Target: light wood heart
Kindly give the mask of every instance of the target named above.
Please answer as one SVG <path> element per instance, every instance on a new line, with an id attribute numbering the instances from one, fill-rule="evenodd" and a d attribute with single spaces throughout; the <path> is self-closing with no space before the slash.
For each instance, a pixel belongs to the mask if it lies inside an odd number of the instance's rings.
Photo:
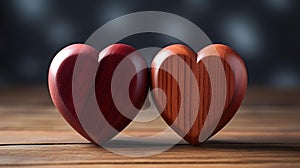
<path id="1" fill-rule="evenodd" d="M 96 49 L 84 44 L 74 44 L 62 49 L 55 57 L 50 65 L 48 78 L 51 97 L 56 107 L 68 123 L 80 134 L 92 142 L 98 144 L 104 143 L 112 138 L 127 126 L 138 111 L 142 106 L 147 95 L 149 85 L 148 80 L 148 69 L 136 70 L 142 66 L 146 67 L 147 63 L 143 58 L 135 54 L 131 55 L 135 50 L 133 47 L 123 44 L 114 44 L 108 47 L 99 53 Z M 117 75 L 115 71 L 121 62 L 123 62 L 123 67 L 119 68 L 120 74 L 116 76 L 114 88 L 112 88 L 112 83 L 113 75 Z M 116 105 L 115 100 L 121 100 L 118 105 L 128 114 L 124 115 Z M 126 103 L 123 99 L 129 98 L 133 106 Z M 116 90 L 118 94 L 113 98 L 112 89 Z M 126 88 L 124 81 L 129 81 L 129 88 Z M 124 95 L 129 92 L 129 96 L 126 98 Z M 129 76 L 130 72 L 136 75 Z M 100 117 L 100 109 L 103 117 Z"/>
<path id="2" fill-rule="evenodd" d="M 151 72 L 151 79 L 152 95 L 155 103 L 163 118 L 180 136 L 193 145 L 197 145 L 203 142 L 223 128 L 232 118 L 239 108 L 246 93 L 247 85 L 247 72 L 246 67 L 241 57 L 233 50 L 229 47 L 221 44 L 215 44 L 207 46 L 196 54 L 192 49 L 184 45 L 179 44 L 175 44 L 163 48 L 155 57 L 152 62 L 150 70 Z"/>

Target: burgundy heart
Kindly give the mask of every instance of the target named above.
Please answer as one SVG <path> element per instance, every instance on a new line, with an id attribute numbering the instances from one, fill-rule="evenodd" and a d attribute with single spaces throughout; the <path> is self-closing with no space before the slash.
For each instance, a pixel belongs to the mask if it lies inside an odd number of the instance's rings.
<path id="1" fill-rule="evenodd" d="M 54 58 L 50 66 L 48 80 L 50 94 L 53 101 L 58 110 L 69 124 L 79 133 L 93 143 L 101 144 L 108 141 L 127 126 L 138 111 L 142 106 L 146 98 L 148 91 L 148 69 L 144 69 L 136 72 L 132 78 L 128 80 L 128 71 L 133 71 L 137 70 L 142 66 L 146 67 L 147 64 L 143 57 L 133 54 L 136 50 L 132 47 L 124 44 L 114 44 L 106 48 L 99 53 L 96 49 L 84 44 L 73 44 L 61 50 Z M 122 70 L 124 74 L 118 75 L 113 89 L 116 90 L 117 95 L 113 98 L 112 82 L 113 76 L 118 65 L 125 60 L 126 60 Z M 134 108 L 128 104 L 121 103 L 123 101 L 118 101 L 119 105 L 127 112 L 125 116 L 115 104 L 115 99 L 121 100 L 127 92 Z M 99 114 L 100 110 L 105 119 L 97 118 L 92 115 Z M 123 80 L 130 81 L 129 88 L 124 87 Z M 95 96 L 96 103 L 89 100 Z"/>

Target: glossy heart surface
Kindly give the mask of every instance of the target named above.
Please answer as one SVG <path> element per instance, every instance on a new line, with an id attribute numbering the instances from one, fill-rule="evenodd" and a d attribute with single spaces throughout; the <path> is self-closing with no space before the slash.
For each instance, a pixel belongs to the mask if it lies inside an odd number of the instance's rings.
<path id="1" fill-rule="evenodd" d="M 136 51 L 133 47 L 123 44 L 114 44 L 106 48 L 99 53 L 96 49 L 84 44 L 73 44 L 61 50 L 54 58 L 49 69 L 48 82 L 50 94 L 53 101 L 58 110 L 69 124 L 80 134 L 92 142 L 97 144 L 101 144 L 106 142 L 112 138 L 126 127 L 132 120 L 142 106 L 146 98 L 148 91 L 148 83 L 149 77 L 148 69 L 141 69 L 141 67 L 147 67 L 147 64 L 143 57 L 136 54 L 131 54 Z"/>
<path id="2" fill-rule="evenodd" d="M 152 62 L 151 69 L 151 85 L 152 89 L 159 89 L 162 91 L 153 91 L 152 96 L 157 107 L 166 123 L 172 127 L 174 131 L 191 144 L 197 145 L 203 142 L 223 128 L 231 119 L 239 108 L 246 93 L 247 83 L 247 72 L 245 64 L 239 55 L 229 47 L 221 44 L 214 44 L 206 47 L 197 53 L 191 49 L 184 45 L 178 44 L 165 47 L 157 54 Z"/>

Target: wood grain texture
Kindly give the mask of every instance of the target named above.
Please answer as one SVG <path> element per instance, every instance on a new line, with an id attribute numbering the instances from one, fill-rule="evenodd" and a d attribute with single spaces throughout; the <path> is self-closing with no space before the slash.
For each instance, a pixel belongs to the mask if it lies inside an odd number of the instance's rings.
<path id="1" fill-rule="evenodd" d="M 171 127 L 182 137 L 193 145 L 197 145 L 201 143 L 200 137 L 200 133 L 205 132 L 210 127 L 214 127 L 212 132 L 204 140 L 216 133 L 226 125 L 234 115 L 240 106 L 245 95 L 247 86 L 247 73 L 245 65 L 243 61 L 239 55 L 227 46 L 219 44 L 211 45 L 204 48 L 197 54 L 185 45 L 176 44 L 163 48 L 155 57 L 151 66 L 151 85 L 153 89 L 159 88 L 166 94 L 164 95 L 154 91 L 153 96 L 156 104 L 162 116 Z M 216 106 L 221 107 L 221 115 L 220 119 L 207 119 L 211 108 Z M 225 104 L 221 105 L 222 100 L 212 102 L 212 97 L 223 97 L 222 93 L 218 93 L 222 89 L 217 86 L 217 90 L 213 90 L 216 84 L 220 86 L 225 86 L 226 91 L 224 100 Z M 225 71 L 225 81 L 220 80 L 220 71 Z M 195 116 L 195 104 L 200 106 L 198 112 Z M 198 86 L 193 85 L 193 77 L 195 77 Z M 217 65 L 220 61 L 222 70 Z M 201 99 L 196 99 L 198 92 Z M 216 107 L 212 112 L 218 111 Z"/>
<path id="2" fill-rule="evenodd" d="M 116 44 L 109 46 L 99 53 L 93 48 L 87 45 L 81 44 L 74 44 L 63 49 L 57 54 L 50 65 L 49 74 L 49 90 L 53 101 L 55 105 L 66 120 L 73 128 L 86 138 L 92 142 L 100 144 L 107 141 L 113 137 L 126 127 L 132 121 L 121 113 L 114 104 L 113 97 L 111 93 L 111 83 L 114 72 L 120 62 L 126 58 L 126 69 L 122 69 L 124 74 L 119 81 L 115 89 L 123 93 L 124 91 L 128 92 L 127 88 L 124 88 L 124 83 L 120 82 L 128 78 L 127 74 L 129 70 L 133 71 L 142 65 L 146 66 L 145 60 L 141 57 L 129 55 L 136 50 L 130 46 L 122 44 Z M 143 70 L 135 73 L 129 86 L 129 96 L 135 108 L 141 108 L 147 95 L 148 87 L 148 69 Z M 133 116 L 137 115 L 137 110 L 134 111 L 131 106 L 123 104 L 124 110 L 128 111 Z M 94 114 L 100 114 L 100 109 L 104 117 L 94 117 Z M 117 95 L 117 98 L 123 98 L 122 95 Z M 95 101 L 91 100 L 95 97 Z"/>
<path id="3" fill-rule="evenodd" d="M 133 158 L 117 155 L 90 143 L 71 128 L 62 117 L 52 103 L 46 86 L 9 86 L 0 88 L 0 167 L 89 167 L 201 167 L 276 167 L 298 168 L 300 165 L 300 112 L 300 106 L 299 102 L 300 98 L 300 89 L 296 90 L 277 90 L 273 88 L 255 87 L 249 87 L 245 101 L 239 111 L 231 121 L 219 132 L 206 143 L 196 147 L 182 143 L 161 154 L 149 157 L 137 158 Z M 121 132 L 127 134 L 134 136 L 152 135 L 159 132 L 167 126 L 160 117 L 151 123 L 139 123 L 133 122 Z M 122 136 L 118 136 L 112 141 L 116 144 L 125 144 L 124 147 L 130 150 L 130 145 L 136 142 L 124 142 Z"/>
<path id="4" fill-rule="evenodd" d="M 59 165 L 82 164 L 86 163 L 93 164 L 168 164 L 209 164 L 237 164 L 242 163 L 246 164 L 253 163 L 275 163 L 279 164 L 284 163 L 299 163 L 299 146 L 291 144 L 292 145 L 285 145 L 281 146 L 277 144 L 232 144 L 215 142 L 211 142 L 200 147 L 196 147 L 187 145 L 176 146 L 169 150 L 161 154 L 144 158 L 135 158 L 120 156 L 103 149 L 90 144 L 79 144 L 75 145 L 71 144 L 63 144 L 54 146 L 52 145 L 33 145 L 5 146 L 1 146 L 0 156 L 3 156 L 1 164 L 4 165 L 53 165 L 57 164 Z M 30 153 L 30 155 L 26 155 L 23 153 Z"/>

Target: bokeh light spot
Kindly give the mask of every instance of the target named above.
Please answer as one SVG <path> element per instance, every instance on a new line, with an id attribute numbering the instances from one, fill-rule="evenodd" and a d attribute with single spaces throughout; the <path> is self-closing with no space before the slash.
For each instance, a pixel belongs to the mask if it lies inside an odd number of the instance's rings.
<path id="1" fill-rule="evenodd" d="M 233 48 L 237 48 L 241 54 L 242 55 L 247 59 L 255 59 L 259 56 L 262 49 L 264 43 L 262 37 L 262 33 L 261 33 L 257 23 L 250 17 L 240 14 L 236 14 L 233 16 L 225 17 L 222 21 L 222 25 L 219 26 L 220 30 L 220 32 L 222 32 L 226 40 L 227 38 L 230 44 L 231 44 Z"/>
<path id="2" fill-rule="evenodd" d="M 269 79 L 270 85 L 277 87 L 286 88 L 291 88 L 300 87 L 300 78 L 299 74 L 295 70 L 288 68 L 284 68 L 274 71 L 272 75 L 270 81 Z"/>
<path id="3" fill-rule="evenodd" d="M 32 19 L 38 19 L 43 18 L 49 11 L 50 6 L 51 8 L 51 1 L 49 0 L 12 0 L 11 3 L 13 4 L 11 4 L 14 10 L 19 15 L 21 20 L 23 20 L 27 22 L 31 20 Z M 24 20 L 25 19 L 27 20 Z"/>
<path id="4" fill-rule="evenodd" d="M 290 11 L 293 6 L 292 1 L 290 0 L 265 0 L 261 1 L 263 4 L 265 6 L 270 10 L 273 12 L 282 14 L 283 13 Z"/>
<path id="5" fill-rule="evenodd" d="M 75 35 L 75 26 L 74 26 L 67 20 L 60 20 L 51 24 L 47 33 L 47 37 L 48 41 L 50 41 L 53 45 L 57 46 L 59 45 L 63 45 L 69 42 L 71 42 L 72 39 Z"/>

